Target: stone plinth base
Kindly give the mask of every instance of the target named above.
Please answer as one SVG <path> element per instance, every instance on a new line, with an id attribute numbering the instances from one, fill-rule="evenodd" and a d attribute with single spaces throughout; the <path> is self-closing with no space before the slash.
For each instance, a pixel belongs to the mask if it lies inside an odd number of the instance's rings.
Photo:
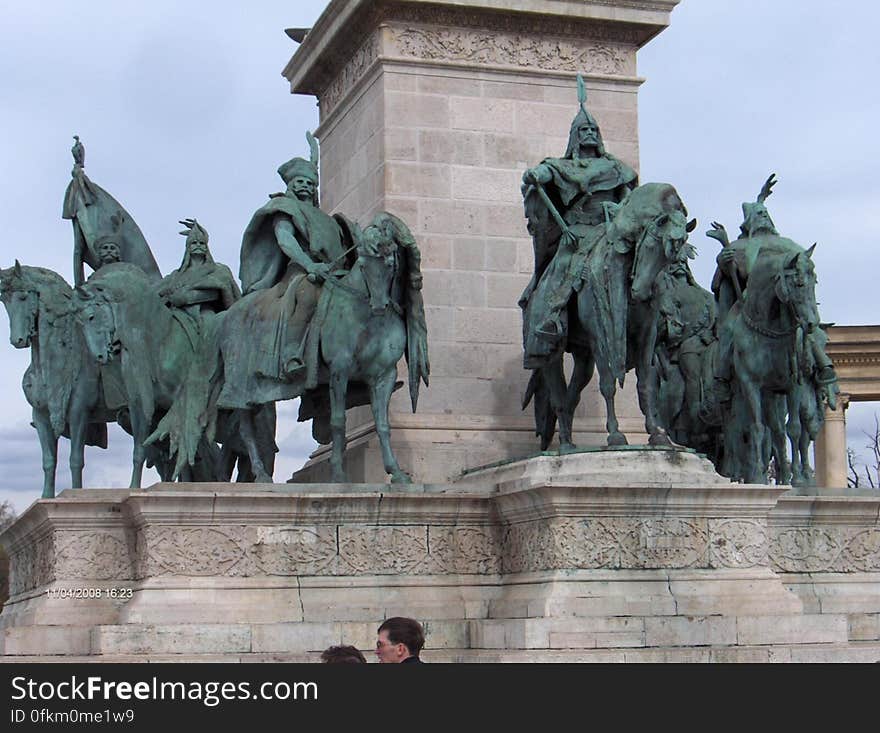
<path id="1" fill-rule="evenodd" d="M 303 485 L 160 484 L 145 490 L 66 490 L 57 499 L 36 501 L 0 538 L 11 558 L 12 594 L 0 618 L 5 659 L 303 661 L 340 642 L 371 650 L 380 620 L 396 614 L 423 620 L 427 631 L 426 659 L 433 661 L 880 661 L 880 532 L 876 497 L 784 497 L 785 487 L 728 484 L 711 474 L 707 461 L 690 452 L 630 448 L 538 457 L 470 472 L 460 483 L 410 486 L 309 484 Z"/>

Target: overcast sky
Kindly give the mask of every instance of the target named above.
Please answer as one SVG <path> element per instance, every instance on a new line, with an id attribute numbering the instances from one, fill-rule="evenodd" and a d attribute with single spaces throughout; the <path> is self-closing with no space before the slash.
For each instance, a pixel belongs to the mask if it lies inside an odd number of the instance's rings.
<path id="1" fill-rule="evenodd" d="M 208 227 L 214 257 L 237 268 L 241 234 L 251 214 L 279 184 L 276 167 L 291 156 L 305 153 L 304 132 L 318 124 L 314 98 L 293 96 L 279 73 L 297 46 L 282 31 L 286 27 L 311 25 L 326 3 L 314 0 L 266 0 L 253 4 L 213 0 L 131 2 L 125 1 L 5 3 L 0 28 L 0 158 L 6 181 L 0 197 L 0 265 L 9 266 L 17 256 L 24 263 L 52 268 L 72 281 L 71 224 L 60 217 L 62 197 L 70 175 L 72 134 L 79 134 L 86 146 L 86 172 L 123 204 L 141 227 L 164 274 L 179 266 L 183 245 L 178 219 L 195 216 Z M 846 324 L 880 323 L 876 294 L 880 231 L 876 216 L 878 193 L 878 48 L 874 37 L 880 21 L 880 7 L 870 0 L 848 2 L 845 14 L 819 0 L 686 0 L 673 12 L 671 27 L 639 53 L 639 74 L 647 79 L 640 92 L 641 179 L 673 182 L 700 226 L 691 241 L 701 250 L 693 271 L 708 286 L 718 245 L 701 234 L 714 219 L 735 233 L 741 220 L 740 203 L 753 200 L 770 171 L 780 178 L 768 206 L 780 232 L 807 246 L 815 241 L 822 320 Z M 0 317 L 0 378 L 7 391 L 0 427 L 0 500 L 9 498 L 20 512 L 40 493 L 41 475 L 39 445 L 19 383 L 30 357 L 8 345 L 8 321 Z M 86 480 L 91 486 L 128 485 L 131 440 L 114 427 L 110 450 L 87 449 Z M 314 445 L 306 425 L 296 425 L 291 403 L 281 409 L 276 481 L 283 481 L 301 465 Z M 850 409 L 850 433 L 858 447 L 875 405 Z M 57 486 L 69 486 L 66 441 L 61 442 Z M 148 471 L 145 486 L 157 477 Z"/>

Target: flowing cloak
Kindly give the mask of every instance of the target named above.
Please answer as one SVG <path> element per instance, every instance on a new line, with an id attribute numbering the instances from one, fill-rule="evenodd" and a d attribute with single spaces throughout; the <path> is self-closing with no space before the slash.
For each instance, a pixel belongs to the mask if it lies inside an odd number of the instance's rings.
<path id="1" fill-rule="evenodd" d="M 61 218 L 73 220 L 75 246 L 80 250 L 82 260 L 94 270 L 98 270 L 101 266 L 96 247 L 97 239 L 105 235 L 117 235 L 121 261 L 136 265 L 152 278 L 159 279 L 161 274 L 150 249 L 141 231 L 131 216 L 113 196 L 91 181 L 80 167 L 76 165 L 71 182 L 66 189 Z M 117 227 L 111 217 L 117 217 L 122 220 Z"/>
<path id="2" fill-rule="evenodd" d="M 342 259 L 352 227 L 342 216 L 331 217 L 316 207 L 285 195 L 274 197 L 254 214 L 243 235 L 239 276 L 244 296 L 225 316 L 221 340 L 224 368 L 224 384 L 218 403 L 221 408 L 248 409 L 267 403 L 299 397 L 305 389 L 317 386 L 318 363 L 316 358 L 308 358 L 301 377 L 288 381 L 283 377 L 283 354 L 288 348 L 287 323 L 296 309 L 296 290 L 307 274 L 279 248 L 274 230 L 275 216 L 284 215 L 293 223 L 296 236 L 303 250 L 315 262 L 333 263 L 342 269 L 346 264 Z M 306 336 L 305 354 L 317 353 L 307 343 L 318 329 L 310 327 Z"/>
<path id="3" fill-rule="evenodd" d="M 535 370 L 558 357 L 566 342 L 564 336 L 556 346 L 549 346 L 535 333 L 547 314 L 546 302 L 566 303 L 578 281 L 580 267 L 595 243 L 605 232 L 604 219 L 586 220 L 579 216 L 582 201 L 595 193 L 613 191 L 621 187 L 629 187 L 637 184 L 637 174 L 633 169 L 609 154 L 600 157 L 577 161 L 566 158 L 547 158 L 540 164 L 549 170 L 553 179 L 544 187 L 550 199 L 578 239 L 578 257 L 567 251 L 557 252 L 561 229 L 552 217 L 534 185 L 523 185 L 524 208 L 529 230 L 532 235 L 535 260 L 534 274 L 518 302 L 523 310 L 524 367 Z M 567 315 L 564 306 L 559 314 L 561 327 L 567 332 Z M 604 311 L 612 312 L 610 294 L 606 294 Z"/>

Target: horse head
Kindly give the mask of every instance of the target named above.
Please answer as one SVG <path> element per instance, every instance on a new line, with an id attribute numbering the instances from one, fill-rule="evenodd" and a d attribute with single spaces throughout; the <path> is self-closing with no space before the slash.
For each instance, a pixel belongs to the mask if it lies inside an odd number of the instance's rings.
<path id="1" fill-rule="evenodd" d="M 775 293 L 780 302 L 788 305 L 795 321 L 809 333 L 815 330 L 820 321 L 815 296 L 815 290 L 816 278 L 812 255 L 816 245 L 814 244 L 809 250 L 784 258 L 782 266 L 775 277 Z"/>
<path id="2" fill-rule="evenodd" d="M 0 296 L 6 308 L 10 324 L 10 342 L 13 347 L 20 349 L 30 347 L 37 332 L 39 305 L 39 291 L 37 285 L 23 268 L 17 260 L 14 267 L 4 270 L 0 270 Z"/>
<path id="3" fill-rule="evenodd" d="M 78 320 L 81 325 L 87 348 L 92 357 L 102 365 L 110 362 L 120 353 L 121 345 L 116 333 L 116 325 L 112 294 L 101 283 L 87 283 L 76 288 L 75 299 Z"/>
<path id="4" fill-rule="evenodd" d="M 392 288 L 397 270 L 397 240 L 389 225 L 378 222 L 374 222 L 364 230 L 362 239 L 358 247 L 358 257 L 366 286 L 371 313 L 375 316 L 381 315 L 389 305 L 397 305 L 392 296 Z"/>
<path id="5" fill-rule="evenodd" d="M 655 281 L 663 268 L 669 263 L 690 255 L 690 250 L 686 248 L 688 234 L 696 227 L 696 220 L 686 221 L 686 214 L 676 208 L 656 215 L 646 226 L 641 237 L 636 245 L 633 262 L 630 294 L 633 299 L 642 302 L 649 300 L 653 294 Z"/>

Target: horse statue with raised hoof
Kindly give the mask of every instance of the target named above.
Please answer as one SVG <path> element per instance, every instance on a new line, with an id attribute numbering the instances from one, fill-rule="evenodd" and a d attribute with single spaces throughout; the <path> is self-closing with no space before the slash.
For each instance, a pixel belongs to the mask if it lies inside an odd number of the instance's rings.
<path id="1" fill-rule="evenodd" d="M 39 436 L 44 476 L 42 498 L 54 498 L 58 438 L 64 436 L 70 439 L 71 488 L 82 488 L 85 444 L 107 448 L 106 422 L 115 418 L 103 408 L 98 367 L 90 357 L 74 313 L 72 288 L 60 275 L 48 269 L 20 265 L 16 260 L 15 267 L 0 271 L 0 295 L 8 313 L 10 325 L 10 343 L 16 348 L 31 348 L 31 360 L 22 381 L 25 396 L 32 408 L 33 424 Z"/>

